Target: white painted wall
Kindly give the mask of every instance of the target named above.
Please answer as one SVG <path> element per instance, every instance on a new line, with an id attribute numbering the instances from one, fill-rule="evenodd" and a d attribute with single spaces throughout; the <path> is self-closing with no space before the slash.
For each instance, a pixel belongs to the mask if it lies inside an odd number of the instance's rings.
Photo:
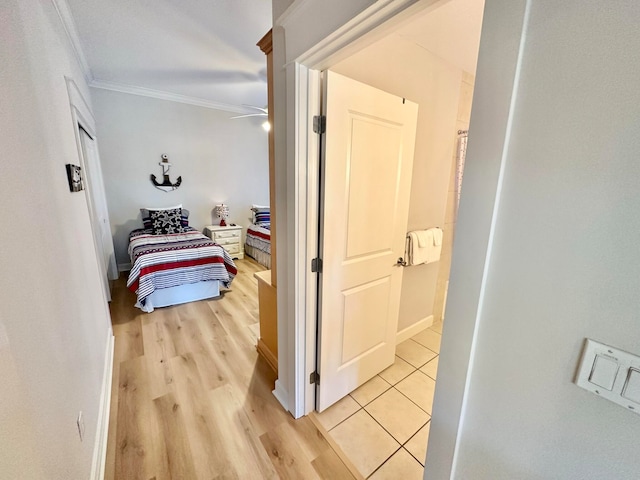
<path id="1" fill-rule="evenodd" d="M 471 73 L 476 72 L 477 62 L 478 44 L 480 35 L 482 14 L 484 7 L 484 0 L 447 0 L 433 8 L 417 22 L 415 21 L 402 28 L 401 34 L 406 40 L 414 41 L 439 57 L 448 61 L 464 71 Z"/>
<path id="2" fill-rule="evenodd" d="M 276 20 L 281 14 L 285 12 L 288 7 L 295 1 L 293 0 L 272 0 L 272 12 L 273 20 Z"/>
<path id="3" fill-rule="evenodd" d="M 92 93 L 96 114 L 105 185 L 116 254 L 118 264 L 128 264 L 128 236 L 131 230 L 142 227 L 139 209 L 145 207 L 160 207 L 181 204 L 190 211 L 190 225 L 201 231 L 207 225 L 220 222 L 213 212 L 214 205 L 225 202 L 231 211 L 228 221 L 247 227 L 251 222 L 250 205 L 269 203 L 267 133 L 261 128 L 262 118 L 231 119 L 235 114 L 224 111 L 93 88 Z M 182 176 L 182 184 L 176 191 L 166 192 L 156 189 L 150 181 L 150 173 L 161 179 L 160 155 L 167 154 L 171 163 L 170 178 L 173 182 L 178 176 Z"/>
<path id="4" fill-rule="evenodd" d="M 444 227 L 452 154 L 454 143 L 462 70 L 399 34 L 393 33 L 331 68 L 349 77 L 417 103 L 419 108 L 409 212 L 408 231 L 433 227 Z M 433 314 L 434 299 L 440 263 L 404 268 L 398 330 L 402 330 Z"/>
<path id="5" fill-rule="evenodd" d="M 274 21 L 287 22 L 287 48 L 284 53 L 287 61 L 293 61 L 312 47 L 343 26 L 347 21 L 352 19 L 372 5 L 377 0 L 351 0 L 347 2 L 340 0 L 326 0 L 321 3 L 314 2 L 309 0 L 276 0 L 273 5 Z M 284 13 L 288 15 L 280 15 Z"/>
<path id="6" fill-rule="evenodd" d="M 452 464 L 455 479 L 549 479 L 639 478 L 640 462 L 637 452 L 640 417 L 581 389 L 572 383 L 585 336 L 640 354 L 640 331 L 638 327 L 640 251 L 637 247 L 640 201 L 638 193 L 640 137 L 638 76 L 640 72 L 640 37 L 636 34 L 640 8 L 636 1 L 619 1 L 605 7 L 597 0 L 559 2 L 496 0 L 487 2 L 458 226 L 425 478 L 447 478 Z M 472 354 L 461 428 L 454 410 L 461 399 L 459 385 L 465 381 L 465 349 Z M 450 448 L 457 434 L 459 443 L 455 456 Z M 515 57 L 522 40 L 521 65 Z M 525 9 L 530 9 L 527 23 L 522 28 Z"/>
<path id="7" fill-rule="evenodd" d="M 89 93 L 51 0 L 33 1 L 5 0 L 0 5 L 1 43 L 0 94 L 0 142 L 4 165 L 0 209 L 7 223 L 0 233 L 1 306 L 0 313 L 0 376 L 4 383 L 0 395 L 0 477 L 34 479 L 84 479 L 89 478 L 97 423 L 107 339 L 110 332 L 110 322 L 102 290 L 85 194 L 69 192 L 65 163 L 80 164 L 64 76 L 72 77 L 88 100 Z M 80 443 L 75 420 L 81 409 L 85 413 L 85 441 Z"/>

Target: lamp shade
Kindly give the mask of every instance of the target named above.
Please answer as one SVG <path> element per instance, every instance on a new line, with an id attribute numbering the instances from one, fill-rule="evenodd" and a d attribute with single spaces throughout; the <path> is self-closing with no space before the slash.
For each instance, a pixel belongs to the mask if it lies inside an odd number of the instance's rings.
<path id="1" fill-rule="evenodd" d="M 227 205 L 223 204 L 219 204 L 214 207 L 214 211 L 217 216 L 221 218 L 220 226 L 225 226 L 226 224 L 225 220 L 228 218 L 229 214 L 229 209 Z"/>

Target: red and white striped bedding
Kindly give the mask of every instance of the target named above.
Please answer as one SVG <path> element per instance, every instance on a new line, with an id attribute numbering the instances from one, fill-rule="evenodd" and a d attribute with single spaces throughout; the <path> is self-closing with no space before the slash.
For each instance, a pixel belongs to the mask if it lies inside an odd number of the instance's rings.
<path id="1" fill-rule="evenodd" d="M 247 228 L 246 237 L 246 244 L 268 254 L 271 254 L 270 230 L 266 228 L 256 225 L 252 225 Z"/>
<path id="2" fill-rule="evenodd" d="M 144 306 L 146 298 L 157 289 L 211 280 L 219 280 L 227 289 L 237 273 L 237 269 L 230 255 L 220 246 L 201 233 L 192 228 L 183 233 L 160 235 L 153 235 L 150 230 L 135 230 L 130 234 L 129 255 L 133 264 L 126 286 L 137 294 L 139 306 Z"/>

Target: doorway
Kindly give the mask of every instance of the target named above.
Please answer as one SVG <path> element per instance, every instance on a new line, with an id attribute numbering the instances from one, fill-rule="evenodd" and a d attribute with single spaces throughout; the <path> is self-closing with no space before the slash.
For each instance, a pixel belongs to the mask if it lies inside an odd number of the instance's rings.
<path id="1" fill-rule="evenodd" d="M 441 319 L 448 276 L 455 219 L 457 190 L 456 183 L 459 132 L 468 130 L 482 9 L 476 9 L 477 35 L 471 41 L 459 42 L 458 49 L 443 57 L 433 39 L 421 33 L 430 30 L 434 22 L 447 25 L 453 23 L 471 2 L 450 2 L 444 5 L 448 10 L 443 12 L 439 9 L 418 16 L 374 43 L 332 66 L 331 70 L 350 78 L 416 103 L 420 106 L 413 164 L 414 172 L 410 196 L 408 231 L 437 227 L 444 228 L 445 237 L 440 262 L 404 268 L 404 273 L 397 339 L 398 345 Z M 382 236 L 389 227 L 389 218 L 382 206 L 375 207 L 376 199 L 371 197 L 371 210 L 381 214 L 376 220 L 378 233 Z"/>
<path id="2" fill-rule="evenodd" d="M 96 138 L 95 120 L 87 103 L 75 82 L 70 78 L 65 78 L 69 100 L 74 131 L 82 173 L 84 192 L 93 235 L 97 263 L 103 285 L 105 300 L 105 307 L 108 311 L 108 303 L 111 299 L 110 281 L 118 279 L 118 273 L 115 257 L 101 167 Z"/>
<path id="3" fill-rule="evenodd" d="M 110 281 L 118 278 L 117 268 L 109 220 L 106 198 L 95 136 L 87 132 L 88 128 L 78 122 L 77 131 L 80 141 L 81 153 L 80 157 L 83 165 L 85 190 L 89 214 L 91 221 L 95 247 L 106 299 L 111 302 L 111 294 Z"/>
<path id="4" fill-rule="evenodd" d="M 463 60 L 444 59 L 445 52 L 424 45 L 434 38 L 420 39 L 421 33 L 435 30 L 419 24 L 419 17 L 401 26 L 402 32 L 391 32 L 347 58 L 329 66 L 332 70 L 381 89 L 412 100 L 421 105 L 414 168 L 408 231 L 437 226 L 445 230 L 445 243 L 439 263 L 406 268 L 403 289 L 397 342 L 402 350 L 427 348 L 426 342 L 438 350 L 442 315 L 451 258 L 451 248 L 455 224 L 456 186 L 455 180 L 458 145 L 458 131 L 468 130 L 475 69 L 475 58 L 472 67 L 462 67 Z M 464 2 L 451 1 L 443 5 L 448 11 L 429 10 L 424 16 L 437 15 L 420 20 L 438 23 L 443 30 L 447 25 L 441 18 L 448 13 L 454 20 L 458 18 Z M 385 392 L 398 390 L 395 385 L 374 376 L 372 389 L 381 395 Z M 474 57 L 477 53 L 482 11 L 480 6 L 475 44 L 472 48 Z M 410 371 L 407 376 L 417 373 L 432 380 L 428 375 L 419 370 L 430 361 L 426 361 Z M 355 405 L 347 400 L 355 410 L 366 407 L 355 401 Z M 435 368 L 433 363 L 429 368 L 435 377 Z M 408 440 L 403 434 L 399 446 Z M 457 45 L 462 49 L 464 42 L 458 41 Z M 308 71 L 309 77 L 313 77 L 313 71 Z M 385 221 L 380 218 L 381 229 Z M 435 355 L 440 352 L 430 350 Z"/>

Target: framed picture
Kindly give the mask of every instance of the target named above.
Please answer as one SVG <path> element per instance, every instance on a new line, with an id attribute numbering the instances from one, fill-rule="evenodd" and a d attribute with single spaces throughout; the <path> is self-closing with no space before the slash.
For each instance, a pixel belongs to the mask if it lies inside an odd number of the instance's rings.
<path id="1" fill-rule="evenodd" d="M 81 167 L 76 165 L 68 164 L 66 166 L 68 179 L 69 183 L 69 187 L 71 192 L 78 192 L 83 190 L 82 178 L 81 173 Z"/>

